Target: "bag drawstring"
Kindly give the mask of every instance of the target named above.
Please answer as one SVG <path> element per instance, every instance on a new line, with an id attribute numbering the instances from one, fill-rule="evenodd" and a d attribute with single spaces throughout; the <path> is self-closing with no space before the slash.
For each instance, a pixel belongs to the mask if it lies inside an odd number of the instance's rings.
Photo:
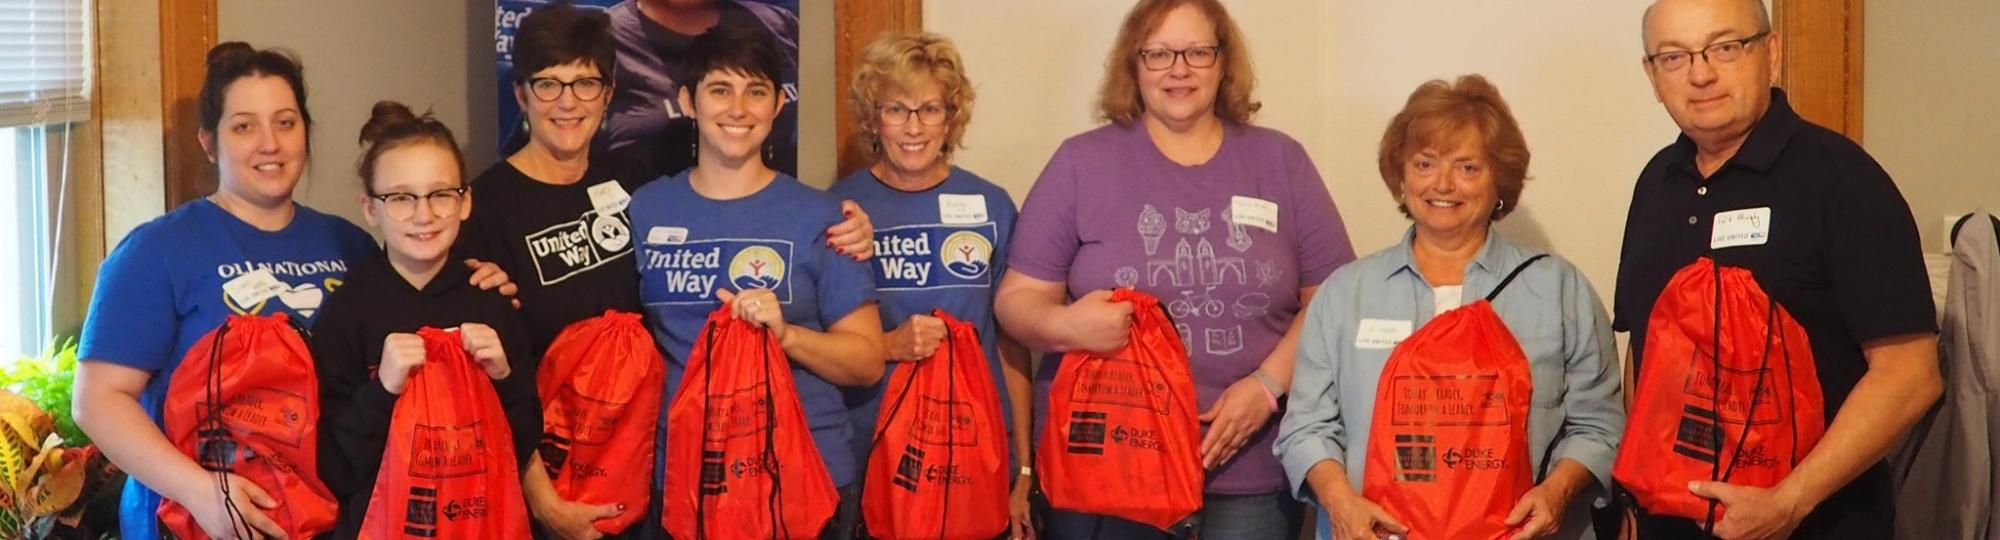
<path id="1" fill-rule="evenodd" d="M 773 539 L 792 538 L 787 523 L 783 518 L 783 490 L 781 468 L 775 448 L 775 433 L 777 421 L 775 417 L 776 406 L 773 385 L 772 363 L 770 356 L 770 348 L 774 345 L 768 329 L 760 329 L 757 334 L 761 337 L 759 348 L 764 371 L 764 378 L 766 421 L 764 432 L 763 458 L 768 462 L 767 472 L 772 484 L 768 504 L 770 516 L 773 521 Z"/>
<path id="2" fill-rule="evenodd" d="M 701 454 L 697 478 L 695 531 L 696 540 L 702 540 L 707 538 L 705 527 L 708 492 L 709 472 L 709 458 L 722 456 L 711 456 L 707 447 L 710 433 L 711 403 L 714 395 L 710 391 L 712 380 L 713 349 L 717 331 L 714 324 L 710 324 L 706 330 L 707 334 L 704 338 L 704 362 L 701 367 L 703 373 L 702 388 L 702 426 L 700 440 L 695 443 Z"/>
<path id="3" fill-rule="evenodd" d="M 217 486 L 224 503 L 223 507 L 232 527 L 246 537 L 253 537 L 257 534 L 247 521 L 246 515 L 236 506 L 228 477 L 238 456 L 239 442 L 222 420 L 226 405 L 222 398 L 222 366 L 225 335 L 230 332 L 230 321 L 226 321 L 217 328 L 212 339 L 205 388 L 207 409 L 202 422 L 206 429 L 199 430 L 209 436 L 198 443 L 203 458 L 212 458 Z"/>
<path id="4" fill-rule="evenodd" d="M 1771 350 L 1776 337 L 1782 337 L 1782 330 L 1776 328 L 1780 322 L 1777 316 L 1777 305 L 1774 298 L 1767 298 L 1766 317 L 1766 338 L 1744 416 L 1744 425 L 1730 453 L 1727 468 L 1722 465 L 1723 455 L 1719 447 L 1711 466 L 1711 481 L 1727 482 L 1742 459 L 1743 446 L 1747 441 L 1763 391 L 1763 384 L 1770 365 Z M 1722 281 L 1720 262 L 1710 259 L 1715 293 L 1712 299 L 1713 308 L 1711 394 L 1711 410 L 1715 416 L 1716 436 L 1726 436 L 1721 427 L 1724 420 L 1720 405 L 1724 378 L 1721 356 Z M 1720 504 L 1718 500 L 1710 499 L 1702 528 L 1704 533 L 1712 534 Z M 1796 453 L 1796 429 L 1794 429 L 1794 453 Z M 1786 363 L 1789 367 L 1789 356 L 1786 350 Z"/>

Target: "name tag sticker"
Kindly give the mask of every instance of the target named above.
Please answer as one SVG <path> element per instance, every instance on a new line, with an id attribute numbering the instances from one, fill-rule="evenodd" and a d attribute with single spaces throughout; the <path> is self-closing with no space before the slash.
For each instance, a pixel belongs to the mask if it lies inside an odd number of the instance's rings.
<path id="1" fill-rule="evenodd" d="M 596 212 L 601 215 L 614 214 L 624 210 L 631 200 L 629 195 L 616 181 L 608 181 L 591 186 L 587 190 L 588 196 Z"/>
<path id="2" fill-rule="evenodd" d="M 223 290 L 237 306 L 248 308 L 290 289 L 288 285 L 278 280 L 266 269 L 257 269 L 223 283 Z"/>
<path id="3" fill-rule="evenodd" d="M 1717 213 L 1714 217 L 1711 239 L 1711 249 L 1745 246 L 1763 245 L 1768 242 L 1771 219 L 1770 207 L 1761 207 Z"/>
<path id="4" fill-rule="evenodd" d="M 942 224 L 970 224 L 983 223 L 989 221 L 985 198 L 982 194 L 939 194 L 938 199 L 940 216 Z"/>
<path id="5" fill-rule="evenodd" d="M 1256 227 L 1274 233 L 1278 232 L 1278 205 L 1273 202 L 1251 197 L 1232 196 L 1231 214 L 1233 224 Z"/>
<path id="6" fill-rule="evenodd" d="M 1392 349 L 1412 333 L 1412 321 L 1406 320 L 1362 319 L 1359 324 L 1356 333 L 1355 347 L 1359 349 L 1371 349 L 1375 350 Z"/>
<path id="7" fill-rule="evenodd" d="M 676 245 L 685 243 L 688 235 L 688 229 L 683 227 L 654 226 L 650 229 L 647 236 L 647 244 Z"/>

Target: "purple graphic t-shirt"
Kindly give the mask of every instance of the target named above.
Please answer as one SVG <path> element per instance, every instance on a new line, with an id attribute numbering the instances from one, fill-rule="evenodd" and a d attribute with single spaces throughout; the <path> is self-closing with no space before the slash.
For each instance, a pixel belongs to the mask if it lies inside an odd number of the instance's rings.
<path id="1" fill-rule="evenodd" d="M 1011 245 L 1011 270 L 1039 279 L 1066 283 L 1073 299 L 1094 290 L 1129 286 L 1157 297 L 1174 318 L 1189 354 L 1200 409 L 1206 411 L 1229 385 L 1251 374 L 1271 353 L 1302 307 L 1298 294 L 1302 287 L 1317 285 L 1337 267 L 1355 258 L 1343 223 L 1320 175 L 1301 145 L 1281 132 L 1259 127 L 1226 123 L 1222 147 L 1208 162 L 1195 166 L 1176 165 L 1157 149 L 1141 123 L 1105 125 L 1066 140 L 1043 171 L 1021 209 Z M 1230 461 L 1211 474 L 1207 492 L 1227 494 L 1269 493 L 1285 488 L 1284 472 L 1270 450 L 1281 411 Z M 1059 356 L 1050 355 L 1037 373 L 1035 415 L 1039 431 Z"/>

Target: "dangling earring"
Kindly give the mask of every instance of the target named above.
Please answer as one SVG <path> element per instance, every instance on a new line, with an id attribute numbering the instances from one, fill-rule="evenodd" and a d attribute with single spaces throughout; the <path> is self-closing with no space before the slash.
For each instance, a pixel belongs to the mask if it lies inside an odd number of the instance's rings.
<path id="1" fill-rule="evenodd" d="M 698 137 L 690 142 L 690 156 L 694 161 L 698 163 L 699 154 Z"/>
<path id="2" fill-rule="evenodd" d="M 610 114 L 608 112 L 604 114 L 600 122 L 600 127 L 599 129 L 600 133 L 608 132 Z"/>
<path id="3" fill-rule="evenodd" d="M 775 150 L 773 145 L 767 143 L 762 146 L 761 156 L 763 161 L 766 166 L 770 166 L 774 160 Z"/>
<path id="4" fill-rule="evenodd" d="M 520 131 L 523 133 L 528 133 L 530 130 L 530 126 L 528 118 L 524 113 L 521 118 L 520 127 Z"/>

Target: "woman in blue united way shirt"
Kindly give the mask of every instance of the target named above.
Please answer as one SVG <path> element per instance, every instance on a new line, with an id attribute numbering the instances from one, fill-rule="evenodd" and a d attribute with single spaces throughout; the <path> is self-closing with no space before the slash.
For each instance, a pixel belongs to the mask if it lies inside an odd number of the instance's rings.
<path id="1" fill-rule="evenodd" d="M 1027 420 L 1032 390 L 1027 350 L 999 331 L 992 309 L 995 287 L 1006 267 L 1005 249 L 1014 225 L 1017 210 L 1007 191 L 976 175 L 951 165 L 951 150 L 959 146 L 971 117 L 974 89 L 964 72 L 961 57 L 949 40 L 936 34 L 883 35 L 864 50 L 848 95 L 855 130 L 875 163 L 837 182 L 829 191 L 860 203 L 873 217 L 877 247 L 870 268 L 881 296 L 888 370 L 892 374 L 896 363 L 928 359 L 946 339 L 943 322 L 930 314 L 936 308 L 973 325 L 986 355 L 1010 435 L 1006 443 L 1013 461 L 1022 467 L 1014 479 L 1010 504 L 1012 535 L 1026 538 L 1032 531 L 1027 497 L 1033 485 Z M 847 394 L 856 457 L 865 467 L 887 380 Z"/>
<path id="2" fill-rule="evenodd" d="M 679 98 L 698 124 L 697 167 L 648 184 L 633 195 L 629 212 L 641 241 L 634 257 L 640 273 L 641 298 L 649 325 L 668 357 L 666 404 L 677 394 L 693 343 L 709 312 L 726 302 L 736 317 L 768 328 L 791 362 L 796 390 L 816 445 L 835 484 L 847 489 L 858 476 L 849 445 L 852 435 L 840 388 L 873 385 L 882 375 L 881 329 L 873 282 L 864 263 L 834 251 L 823 231 L 844 218 L 838 199 L 769 168 L 762 155 L 775 116 L 781 107 L 777 84 L 780 59 L 767 36 L 719 28 L 696 38 L 689 72 L 701 74 L 682 88 Z M 657 471 L 664 471 L 667 452 L 659 452 Z M 666 435 L 664 403 L 659 437 Z M 837 521 L 827 531 L 844 531 Z M 664 477 L 655 473 L 656 492 Z"/>

